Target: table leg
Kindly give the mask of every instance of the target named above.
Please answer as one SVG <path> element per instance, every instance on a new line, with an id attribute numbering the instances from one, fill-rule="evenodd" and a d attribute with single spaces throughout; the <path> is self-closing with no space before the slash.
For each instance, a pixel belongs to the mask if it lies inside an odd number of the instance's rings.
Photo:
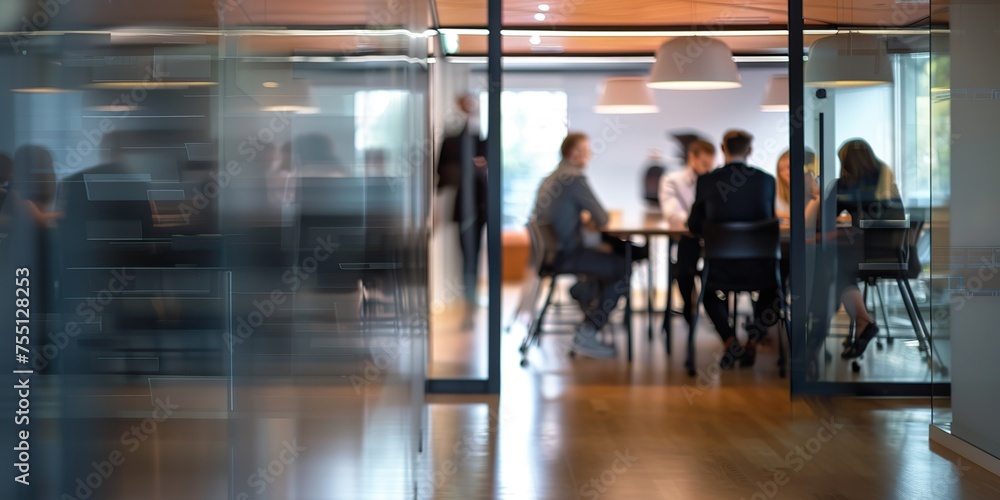
<path id="1" fill-rule="evenodd" d="M 647 336 L 650 343 L 653 339 L 654 305 L 653 297 L 655 293 L 654 280 L 654 270 L 653 261 L 654 259 L 651 242 L 654 236 L 649 236 L 646 238 L 647 254 Z"/>
<path id="2" fill-rule="evenodd" d="M 666 303 L 662 328 L 665 335 L 665 349 L 668 356 L 671 354 L 672 344 L 672 327 L 671 323 L 672 307 L 672 287 L 671 264 L 671 256 L 674 243 L 673 239 L 667 237 L 666 272 Z"/>
<path id="3" fill-rule="evenodd" d="M 631 315 L 632 311 L 631 302 L 631 288 L 632 252 L 631 242 L 626 240 L 625 249 L 625 256 L 626 264 L 625 269 L 626 275 L 625 274 L 626 291 L 625 316 L 628 356 L 628 361 L 631 362 L 633 358 L 632 320 Z"/>

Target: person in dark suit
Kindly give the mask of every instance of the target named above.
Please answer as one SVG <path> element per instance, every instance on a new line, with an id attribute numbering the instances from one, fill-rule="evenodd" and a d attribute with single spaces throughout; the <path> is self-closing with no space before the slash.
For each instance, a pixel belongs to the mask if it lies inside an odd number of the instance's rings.
<path id="1" fill-rule="evenodd" d="M 456 193 L 452 219 L 458 225 L 459 242 L 463 257 L 462 267 L 463 285 L 466 304 L 465 326 L 470 328 L 476 305 L 476 288 L 482 237 L 487 218 L 487 200 L 486 141 L 479 137 L 479 132 L 471 120 L 478 107 L 477 99 L 471 95 L 463 95 L 457 102 L 460 111 L 464 118 L 463 126 L 457 133 L 446 138 L 442 143 L 437 168 L 439 192 L 449 188 Z"/>
<path id="2" fill-rule="evenodd" d="M 752 151 L 752 135 L 742 130 L 730 130 L 724 135 L 721 146 L 726 161 L 725 165 L 698 178 L 694 201 L 688 221 L 688 228 L 696 234 L 702 232 L 705 223 L 747 222 L 774 220 L 775 177 L 746 163 Z M 732 283 L 774 282 L 774 286 L 759 290 L 758 299 L 754 304 L 754 321 L 747 327 L 749 338 L 746 346 L 741 346 L 735 334 L 735 327 L 729 324 L 728 300 L 713 290 L 704 290 L 704 307 L 725 344 L 725 352 L 719 364 L 724 368 L 732 367 L 738 358 L 741 366 L 753 366 L 756 345 L 770 326 L 777 322 L 778 298 L 778 285 L 772 261 L 761 262 L 747 260 L 717 263 L 709 267 L 709 281 Z"/>

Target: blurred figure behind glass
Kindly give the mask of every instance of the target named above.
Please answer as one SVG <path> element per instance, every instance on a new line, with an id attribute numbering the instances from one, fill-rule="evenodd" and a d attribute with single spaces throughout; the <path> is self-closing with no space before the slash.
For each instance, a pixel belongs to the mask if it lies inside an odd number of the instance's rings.
<path id="1" fill-rule="evenodd" d="M 463 125 L 460 130 L 444 139 L 440 151 L 437 169 L 438 179 L 438 192 L 449 191 L 456 193 L 452 220 L 458 224 L 459 243 L 462 253 L 462 275 L 466 309 L 462 328 L 471 328 L 476 309 L 476 293 L 482 236 L 487 221 L 487 204 L 486 141 L 480 137 L 480 132 L 475 123 L 475 114 L 478 109 L 478 100 L 471 93 L 458 98 L 457 105 L 463 119 Z"/>
<path id="2" fill-rule="evenodd" d="M 851 216 L 851 232 L 839 234 L 838 242 L 837 289 L 846 312 L 855 323 L 857 333 L 853 343 L 845 347 L 842 358 L 857 358 L 863 354 L 868 344 L 878 333 L 878 328 L 866 308 L 864 298 L 857 285 L 859 263 L 877 256 L 866 255 L 866 250 L 881 247 L 883 234 L 876 230 L 860 230 L 861 220 L 901 220 L 906 216 L 892 170 L 875 155 L 870 145 L 862 139 L 852 139 L 845 142 L 837 152 L 841 165 L 841 174 L 837 182 L 837 213 L 846 212 Z M 902 242 L 893 242 L 890 234 L 889 240 L 884 242 L 889 252 L 898 251 Z"/>

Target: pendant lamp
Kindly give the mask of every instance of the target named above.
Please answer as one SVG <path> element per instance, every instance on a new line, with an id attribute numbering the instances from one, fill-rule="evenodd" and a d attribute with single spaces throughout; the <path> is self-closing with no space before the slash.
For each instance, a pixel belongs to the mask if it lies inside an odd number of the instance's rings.
<path id="1" fill-rule="evenodd" d="M 598 114 L 639 114 L 658 113 L 659 109 L 654 100 L 652 93 L 646 85 L 646 77 L 613 77 L 605 80 L 598 103 L 593 110 Z"/>
<path id="2" fill-rule="evenodd" d="M 730 89 L 741 87 L 741 79 L 731 51 L 725 43 L 715 38 L 690 36 L 675 38 L 662 44 L 656 54 L 656 58 L 651 71 L 648 86 L 655 89 L 696 90 Z"/>
<path id="3" fill-rule="evenodd" d="M 822 38 L 813 43 L 809 52 L 809 58 L 805 65 L 805 85 L 815 87 L 858 87 L 888 85 L 893 83 L 892 68 L 884 41 L 874 35 L 862 34 L 842 34 Z"/>
<path id="4" fill-rule="evenodd" d="M 766 84 L 764 96 L 760 106 L 761 111 L 770 112 L 787 112 L 789 109 L 789 82 L 788 75 L 775 75 Z"/>

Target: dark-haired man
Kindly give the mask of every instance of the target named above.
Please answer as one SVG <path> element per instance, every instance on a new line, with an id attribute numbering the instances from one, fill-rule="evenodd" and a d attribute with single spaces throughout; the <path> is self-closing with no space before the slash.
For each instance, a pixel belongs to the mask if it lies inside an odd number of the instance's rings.
<path id="1" fill-rule="evenodd" d="M 688 221 L 688 228 L 696 234 L 702 232 L 705 223 L 750 222 L 774 219 L 775 177 L 746 163 L 752 151 L 752 135 L 742 130 L 730 130 L 725 133 L 721 145 L 726 165 L 698 178 L 695 198 Z M 734 326 L 729 324 L 728 300 L 713 290 L 704 290 L 704 308 L 724 341 L 725 351 L 719 365 L 729 369 L 738 358 L 742 366 L 752 366 L 755 354 L 755 346 L 770 325 L 776 324 L 777 316 L 773 309 L 777 303 L 777 281 L 773 286 L 759 290 L 758 299 L 754 305 L 754 320 L 748 327 L 749 341 L 744 349 L 737 340 Z M 720 262 L 709 268 L 710 281 L 725 282 L 747 282 L 776 281 L 772 267 L 763 262 Z"/>
<path id="2" fill-rule="evenodd" d="M 615 355 L 615 347 L 606 345 L 596 339 L 596 333 L 606 325 L 609 316 L 628 287 L 625 278 L 626 272 L 625 243 L 613 238 L 603 237 L 597 232 L 609 222 L 609 215 L 592 191 L 583 172 L 592 157 L 588 137 L 581 133 L 571 133 L 563 140 L 560 150 L 562 158 L 556 170 L 541 183 L 536 199 L 533 216 L 538 223 L 552 229 L 558 246 L 554 264 L 557 271 L 578 274 L 594 287 L 589 293 L 576 288 L 575 298 L 585 305 L 585 319 L 577 329 L 573 340 L 575 352 L 592 357 L 609 358 Z M 646 249 L 641 247 L 634 250 L 634 259 L 645 259 Z"/>

